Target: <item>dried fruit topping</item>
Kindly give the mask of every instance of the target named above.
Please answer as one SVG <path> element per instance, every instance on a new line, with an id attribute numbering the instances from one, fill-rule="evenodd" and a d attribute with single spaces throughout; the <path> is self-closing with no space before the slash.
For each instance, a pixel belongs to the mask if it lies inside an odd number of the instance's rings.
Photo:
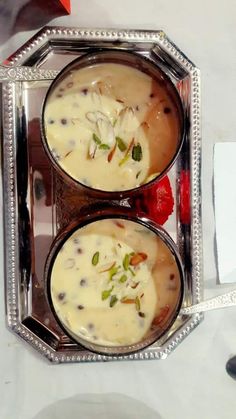
<path id="1" fill-rule="evenodd" d="M 146 254 L 142 252 L 138 253 L 137 253 L 132 256 L 130 260 L 130 265 L 135 266 L 141 263 L 147 259 L 147 254 Z"/>
<path id="2" fill-rule="evenodd" d="M 120 228 L 124 229 L 125 227 L 123 223 L 119 221 L 115 221 L 114 223 L 116 223 L 114 224 Z"/>
<path id="3" fill-rule="evenodd" d="M 166 318 L 169 312 L 170 308 L 170 306 L 168 305 L 166 305 L 160 309 L 160 311 L 159 315 L 155 317 L 152 323 L 152 324 L 157 326 L 161 325 L 161 324 Z"/>
<path id="4" fill-rule="evenodd" d="M 129 298 L 124 297 L 124 298 L 121 299 L 121 303 L 126 304 L 135 304 L 135 299 Z"/>
<path id="5" fill-rule="evenodd" d="M 115 145 L 112 149 L 108 155 L 108 159 L 107 157 L 108 162 L 111 162 L 115 153 L 117 144 L 116 142 Z"/>

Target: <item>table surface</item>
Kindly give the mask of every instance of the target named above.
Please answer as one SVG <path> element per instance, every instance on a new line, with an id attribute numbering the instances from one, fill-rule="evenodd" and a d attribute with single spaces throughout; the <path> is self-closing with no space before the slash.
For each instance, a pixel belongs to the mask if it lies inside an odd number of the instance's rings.
<path id="1" fill-rule="evenodd" d="M 5 325 L 3 271 L 1 267 L 0 332 L 1 347 L 0 368 L 0 419 L 61 419 L 65 417 L 82 418 L 113 418 L 200 419 L 235 419 L 236 405 L 235 391 L 236 383 L 225 373 L 225 362 L 236 353 L 236 308 L 232 308 L 206 313 L 203 323 L 164 361 L 113 362 L 92 364 L 50 365 L 34 351 L 7 330 Z M 146 0 L 144 4 L 136 0 L 89 0 L 72 1 L 72 14 L 49 21 L 45 20 L 43 24 L 83 27 L 101 27 L 152 29 L 163 29 L 169 36 L 201 70 L 202 82 L 202 176 L 203 250 L 205 298 L 233 289 L 217 283 L 214 234 L 213 181 L 213 148 L 215 142 L 236 140 L 236 120 L 235 116 L 236 100 L 236 4 L 235 0 L 222 1 L 218 0 L 178 1 Z M 0 62 L 18 48 L 38 30 L 24 30 L 11 36 L 11 25 L 17 13 L 16 2 L 8 0 L 6 17 L 0 7 Z M 1 226 L 0 263 L 3 267 L 2 224 Z"/>

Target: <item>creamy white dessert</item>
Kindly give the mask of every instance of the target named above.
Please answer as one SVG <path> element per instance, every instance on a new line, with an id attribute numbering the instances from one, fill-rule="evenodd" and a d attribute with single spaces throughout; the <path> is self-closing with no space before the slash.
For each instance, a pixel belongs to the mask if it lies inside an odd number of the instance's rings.
<path id="1" fill-rule="evenodd" d="M 127 65 L 111 63 L 103 63 L 80 69 L 75 70 L 58 83 L 49 95 L 45 106 L 44 117 L 45 131 L 48 147 L 60 167 L 73 179 L 93 188 L 108 191 L 120 191 L 132 189 L 148 182 L 153 177 L 164 170 L 175 154 L 178 145 L 179 135 L 179 120 L 178 111 L 166 90 L 164 82 L 160 83 L 152 79 L 149 75 Z"/>
<path id="2" fill-rule="evenodd" d="M 68 331 L 75 339 L 82 338 L 97 344 L 109 346 L 115 346 L 135 344 L 152 332 L 153 328 L 162 326 L 175 309 L 179 297 L 180 287 L 179 272 L 175 260 L 167 246 L 152 232 L 145 227 L 130 221 L 116 219 L 114 220 L 103 220 L 92 223 L 74 232 L 66 241 L 54 260 L 50 281 L 52 303 L 59 319 Z"/>

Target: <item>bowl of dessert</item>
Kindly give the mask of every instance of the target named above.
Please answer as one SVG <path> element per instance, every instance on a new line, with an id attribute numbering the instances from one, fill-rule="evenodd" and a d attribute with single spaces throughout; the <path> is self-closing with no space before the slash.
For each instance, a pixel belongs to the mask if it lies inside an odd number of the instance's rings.
<path id="1" fill-rule="evenodd" d="M 41 123 L 41 131 L 44 147 L 53 165 L 66 181 L 76 186 L 83 186 L 91 192 L 106 196 L 119 195 L 124 196 L 148 186 L 167 172 L 176 160 L 183 141 L 184 131 L 184 121 L 182 103 L 176 88 L 168 76 L 151 60 L 134 52 L 109 50 L 102 50 L 84 55 L 71 63 L 62 70 L 50 86 L 43 105 Z"/>
<path id="2" fill-rule="evenodd" d="M 136 217 L 129 213 L 117 211 L 103 210 L 98 214 L 92 214 L 71 224 L 56 238 L 48 257 L 45 272 L 46 287 L 50 307 L 60 326 L 70 338 L 89 350 L 102 354 L 111 355 L 123 355 L 138 351 L 154 343 L 169 331 L 177 317 L 182 303 L 184 283 L 184 273 L 182 263 L 176 247 L 169 235 L 159 226 L 147 219 Z"/>

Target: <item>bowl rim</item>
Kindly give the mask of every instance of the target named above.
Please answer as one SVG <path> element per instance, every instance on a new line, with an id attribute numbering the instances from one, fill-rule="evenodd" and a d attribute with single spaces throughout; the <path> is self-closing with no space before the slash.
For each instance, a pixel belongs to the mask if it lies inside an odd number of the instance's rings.
<path id="1" fill-rule="evenodd" d="M 142 350 L 150 346 L 161 338 L 166 335 L 178 317 L 183 302 L 185 283 L 185 275 L 183 263 L 175 243 L 165 229 L 146 217 L 142 216 L 136 216 L 129 210 L 125 210 L 118 208 L 107 208 L 98 212 L 90 213 L 86 217 L 82 216 L 75 219 L 68 225 L 57 235 L 52 244 L 48 255 L 46 261 L 44 269 L 44 276 L 46 295 L 47 301 L 54 317 L 60 327 L 63 331 L 72 341 L 93 352 L 101 355 L 116 356 L 125 356 Z M 51 275 L 54 262 L 59 252 L 63 245 L 75 231 L 79 230 L 89 224 L 106 219 L 121 219 L 134 222 L 147 228 L 157 235 L 167 246 L 174 257 L 178 268 L 180 281 L 180 289 L 177 304 L 165 328 L 157 328 L 153 334 L 148 338 L 134 344 L 115 346 L 107 346 L 97 344 L 73 334 L 64 324 L 56 312 L 51 294 Z"/>
<path id="2" fill-rule="evenodd" d="M 152 186 L 166 175 L 175 163 L 179 155 L 185 138 L 186 130 L 186 124 L 184 108 L 179 92 L 171 79 L 157 63 L 148 57 L 144 56 L 139 53 L 128 50 L 122 50 L 107 48 L 100 48 L 98 49 L 92 49 L 88 52 L 78 57 L 62 68 L 49 87 L 43 102 L 40 115 L 40 130 L 42 143 L 48 157 L 56 171 L 62 176 L 65 181 L 71 184 L 75 187 L 82 187 L 90 194 L 94 195 L 98 194 L 106 198 L 114 199 L 117 197 L 126 197 L 132 194 L 139 193 Z M 139 60 L 149 66 L 163 78 L 169 88 L 168 90 L 173 94 L 178 111 L 179 127 L 178 141 L 175 153 L 163 171 L 158 174 L 157 176 L 146 183 L 133 188 L 117 191 L 111 191 L 96 188 L 86 185 L 73 177 L 65 170 L 61 166 L 52 154 L 47 139 L 44 116 L 48 98 L 59 81 L 69 72 L 70 68 L 78 65 L 79 67 L 82 61 L 88 61 L 86 65 L 82 66 L 78 70 L 100 62 L 96 59 L 104 55 L 108 57 L 108 60 L 103 62 L 109 62 L 109 56 L 118 54 Z M 135 66 L 138 70 L 147 74 L 140 66 Z M 132 68 L 132 64 L 125 64 L 128 65 Z M 123 61 L 120 62 L 122 65 Z"/>

